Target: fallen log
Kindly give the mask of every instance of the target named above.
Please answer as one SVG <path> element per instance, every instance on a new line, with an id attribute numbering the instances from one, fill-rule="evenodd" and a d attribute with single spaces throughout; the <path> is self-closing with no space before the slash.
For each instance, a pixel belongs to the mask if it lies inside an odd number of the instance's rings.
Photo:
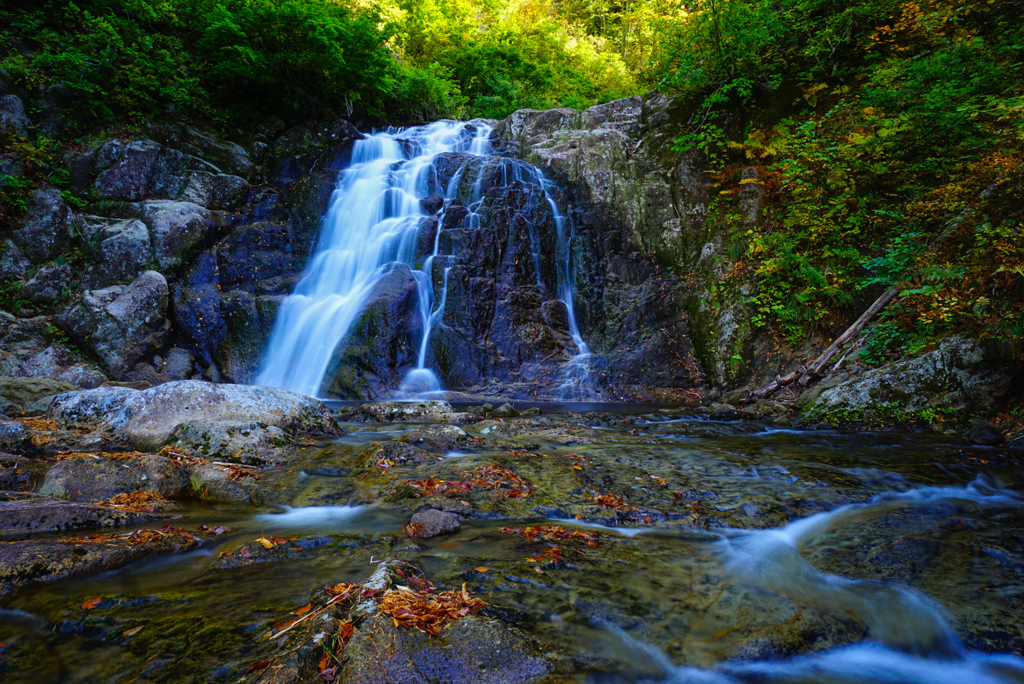
<path id="1" fill-rule="evenodd" d="M 896 297 L 898 290 L 890 289 L 885 292 L 849 327 L 821 354 L 807 367 L 802 366 L 795 371 L 789 373 L 785 376 L 777 376 L 776 380 L 753 392 L 754 396 L 765 397 L 799 379 L 801 385 L 806 386 L 822 376 L 824 370 L 828 363 L 837 352 L 859 334 L 866 325 Z"/>

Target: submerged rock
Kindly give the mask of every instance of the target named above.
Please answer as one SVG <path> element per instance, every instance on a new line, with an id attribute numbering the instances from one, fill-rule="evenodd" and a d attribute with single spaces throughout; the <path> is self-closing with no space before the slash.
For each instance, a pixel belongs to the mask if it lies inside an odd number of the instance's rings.
<path id="1" fill-rule="evenodd" d="M 461 527 L 458 519 L 454 514 L 432 508 L 427 510 L 414 513 L 407 528 L 410 536 L 423 539 L 430 538 L 459 531 Z"/>

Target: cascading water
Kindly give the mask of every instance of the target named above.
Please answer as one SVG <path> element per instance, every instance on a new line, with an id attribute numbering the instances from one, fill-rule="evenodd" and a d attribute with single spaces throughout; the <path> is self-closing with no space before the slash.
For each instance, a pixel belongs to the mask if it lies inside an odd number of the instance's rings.
<path id="1" fill-rule="evenodd" d="M 401 398 L 435 397 L 442 388 L 437 375 L 429 366 L 431 334 L 445 314 L 452 257 L 439 252 L 446 210 L 457 197 L 469 212 L 464 221 L 469 229 L 480 228 L 480 209 L 487 195 L 482 186 L 483 176 L 499 167 L 505 188 L 514 182 L 537 189 L 548 207 L 556 229 L 557 295 L 567 309 L 568 329 L 577 351 L 564 368 L 560 399 L 590 399 L 596 396 L 586 365 L 591 354 L 579 331 L 574 310 L 568 222 L 552 195 L 553 185 L 538 169 L 522 162 L 493 158 L 488 139 L 493 128 L 484 121 L 462 122 L 443 121 L 420 127 L 376 133 L 354 143 L 351 166 L 343 174 L 322 226 L 319 242 L 296 289 L 281 305 L 257 382 L 315 396 L 323 394 L 326 374 L 336 353 L 360 315 L 373 288 L 389 271 L 403 264 L 410 268 L 418 289 L 417 315 L 421 332 L 414 367 L 407 372 L 396 395 Z M 442 198 L 432 250 L 417 268 L 417 247 L 427 214 L 420 201 L 439 193 Z M 486 161 L 472 166 L 465 161 L 442 189 L 434 163 L 439 155 L 452 152 L 468 154 Z M 532 225 L 528 227 L 539 292 L 547 291 L 540 277 L 541 242 Z M 471 183 L 466 173 L 476 173 Z"/>

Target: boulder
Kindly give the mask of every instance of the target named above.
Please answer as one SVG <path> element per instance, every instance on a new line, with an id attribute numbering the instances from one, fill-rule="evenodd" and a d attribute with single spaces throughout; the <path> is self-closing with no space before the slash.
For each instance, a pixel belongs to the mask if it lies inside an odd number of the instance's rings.
<path id="1" fill-rule="evenodd" d="M 27 428 L 19 422 L 0 416 L 0 451 L 23 452 L 31 447 L 30 434 Z"/>
<path id="2" fill-rule="evenodd" d="M 286 452 L 281 448 L 289 443 L 283 429 L 251 421 L 187 421 L 177 425 L 172 431 L 169 440 L 173 446 L 189 451 L 201 457 L 219 461 L 229 461 L 261 466 L 271 462 L 285 461 Z"/>
<path id="3" fill-rule="evenodd" d="M 459 531 L 461 526 L 457 517 L 451 513 L 434 509 L 429 509 L 424 511 L 419 511 L 413 514 L 409 524 L 410 533 L 413 537 L 424 539 L 452 533 Z"/>
<path id="4" fill-rule="evenodd" d="M 309 397 L 277 388 L 236 385 L 217 385 L 188 380 L 172 382 L 141 391 L 128 390 L 124 388 L 100 388 L 57 397 L 51 405 L 49 416 L 68 429 L 73 425 L 98 427 L 102 422 L 118 438 L 137 450 L 156 450 L 169 442 L 174 431 L 180 424 L 190 422 L 212 423 L 216 422 L 253 423 L 281 428 L 287 438 L 338 434 L 338 429 L 328 408 L 321 402 Z"/>
<path id="5" fill-rule="evenodd" d="M 205 134 L 190 128 L 184 128 L 182 138 L 197 149 L 200 155 L 211 161 L 224 171 L 245 178 L 249 176 L 253 169 L 253 164 L 245 149 L 234 143 L 219 140 L 211 135 Z"/>
<path id="6" fill-rule="evenodd" d="M 375 615 L 360 624 L 345 650 L 346 659 L 335 680 L 349 684 L 382 684 L 396 682 L 407 684 L 430 684 L 441 681 L 447 684 L 522 684 L 538 680 L 548 672 L 551 666 L 546 660 L 540 657 L 529 639 L 510 626 L 494 619 L 471 616 L 450 623 L 437 638 L 415 630 L 398 628 L 389 616 Z"/>
<path id="7" fill-rule="evenodd" d="M 50 468 L 39 490 L 40 494 L 73 501 L 96 502 L 108 500 L 118 494 L 139 491 L 155 491 L 167 498 L 178 497 L 185 493 L 188 482 L 187 478 L 169 459 L 154 455 L 145 455 L 129 460 L 115 460 L 106 458 L 101 455 L 91 455 L 59 461 Z"/>
<path id="8" fill-rule="evenodd" d="M 36 274 L 24 284 L 20 293 L 21 297 L 35 304 L 46 306 L 54 304 L 68 293 L 72 285 L 72 272 L 69 264 L 44 266 L 40 268 Z"/>
<path id="9" fill-rule="evenodd" d="M 50 379 L 30 377 L 0 377 L 0 402 L 17 404 L 22 406 L 26 406 L 44 397 L 67 392 L 76 392 L 79 388 L 70 384 Z"/>
<path id="10" fill-rule="evenodd" d="M 107 371 L 115 377 L 120 377 L 129 371 L 137 361 L 163 346 L 163 341 L 169 329 L 167 318 L 169 291 L 166 279 L 157 271 L 146 271 L 126 287 L 114 286 L 100 290 L 87 291 L 81 300 L 62 312 L 57 318 L 57 322 L 72 338 L 95 353 Z"/>
<path id="11" fill-rule="evenodd" d="M 189 486 L 191 495 L 206 501 L 218 502 L 258 503 L 262 501 L 263 493 L 254 477 L 237 477 L 237 472 L 231 469 L 213 464 L 204 464 L 191 467 L 189 471 Z"/>
<path id="12" fill-rule="evenodd" d="M 9 239 L 0 244 L 0 282 L 11 280 L 20 280 L 24 278 L 31 264 L 28 260 L 24 258 L 14 242 Z"/>
<path id="13" fill-rule="evenodd" d="M 69 245 L 74 218 L 73 212 L 61 196 L 60 191 L 55 188 L 42 188 L 33 192 L 27 214 L 20 228 L 14 231 L 12 239 L 24 256 L 36 263 L 52 260 L 66 250 Z"/>
<path id="14" fill-rule="evenodd" d="M 145 514 L 80 503 L 64 501 L 36 494 L 18 494 L 2 493 L 0 497 L 0 535 L 23 535 L 35 533 L 68 531 L 81 528 L 100 527 L 128 524 L 149 519 L 153 516 Z"/>
<path id="15" fill-rule="evenodd" d="M 47 378 L 78 388 L 92 389 L 107 381 L 106 376 L 94 368 L 85 364 L 77 363 L 70 351 L 60 344 L 53 344 L 21 364 L 11 372 L 11 376 L 16 377 Z"/>
<path id="16" fill-rule="evenodd" d="M 125 143 L 114 139 L 99 149 L 97 160 L 98 165 L 105 168 L 98 176 L 94 184 L 94 188 L 98 197 L 105 200 L 135 201 L 141 200 L 149 196 L 162 146 L 151 140 L 136 140 Z"/>
<path id="17" fill-rule="evenodd" d="M 969 428 L 964 438 L 975 444 L 988 445 L 999 445 L 1007 440 L 1002 430 L 991 422 L 983 418 L 975 416 L 972 420 Z"/>
<path id="18" fill-rule="evenodd" d="M 97 265 L 89 271 L 86 281 L 90 288 L 97 289 L 116 284 L 128 283 L 146 270 L 153 260 L 151 241 L 148 228 L 142 221 L 135 219 L 121 220 L 101 219 L 90 217 L 93 221 L 90 233 L 86 238 L 87 246 Z"/>
<path id="19" fill-rule="evenodd" d="M 191 378 L 195 373 L 195 361 L 192 353 L 184 349 L 178 347 L 174 347 L 167 351 L 162 370 L 163 375 L 170 380 L 183 380 Z"/>
<path id="20" fill-rule="evenodd" d="M 227 210 L 235 207 L 245 199 L 249 189 L 249 183 L 242 177 L 226 174 L 215 174 L 203 171 L 197 171 L 190 174 L 188 182 L 179 199 L 186 202 L 190 202 L 207 208 Z"/>
<path id="21" fill-rule="evenodd" d="M 63 369 L 73 364 L 73 358 L 70 351 L 60 344 L 53 344 L 21 364 L 11 372 L 11 377 L 55 378 Z"/>
<path id="22" fill-rule="evenodd" d="M 17 95 L 11 94 L 0 96 L 0 130 L 9 129 L 24 138 L 31 123 L 26 114 L 23 102 Z"/>
<path id="23" fill-rule="evenodd" d="M 94 389 L 104 384 L 108 379 L 102 372 L 91 366 L 84 364 L 76 364 L 61 370 L 55 377 L 56 380 L 85 389 Z"/>
<path id="24" fill-rule="evenodd" d="M 49 330 L 51 323 L 47 317 L 42 316 L 26 319 L 16 318 L 0 310 L 0 376 L 9 375 L 18 366 L 45 349 L 49 344 Z"/>
<path id="25" fill-rule="evenodd" d="M 864 372 L 821 393 L 802 413 L 803 420 L 846 423 L 902 423 L 929 419 L 943 415 L 992 412 L 1015 386 L 1014 371 L 978 342 L 961 336 L 953 336 L 942 341 L 937 349 L 912 359 L 898 361 Z"/>
<path id="26" fill-rule="evenodd" d="M 86 392 L 73 391 L 61 394 L 50 404 L 47 415 L 68 430 L 97 430 L 121 410 L 127 401 L 140 391 L 125 387 L 112 386 L 95 388 Z"/>
<path id="27" fill-rule="evenodd" d="M 174 270 L 181 266 L 187 257 L 200 247 L 206 238 L 211 219 L 209 210 L 194 203 L 163 200 L 154 200 L 143 203 L 142 218 L 149 230 L 155 262 L 162 271 Z"/>

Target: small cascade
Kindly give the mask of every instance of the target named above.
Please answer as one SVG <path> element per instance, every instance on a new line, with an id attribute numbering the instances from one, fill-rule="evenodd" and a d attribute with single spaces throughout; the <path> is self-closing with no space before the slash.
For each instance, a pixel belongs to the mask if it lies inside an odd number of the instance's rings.
<path id="1" fill-rule="evenodd" d="M 539 227 L 523 218 L 534 264 L 538 291 L 544 299 L 553 298 L 564 303 L 567 330 L 576 352 L 563 366 L 557 398 L 575 400 L 599 399 L 589 373 L 590 351 L 579 331 L 573 301 L 573 278 L 570 254 L 571 225 L 556 201 L 557 188 L 537 168 L 523 162 L 494 156 L 488 140 L 493 128 L 484 121 L 463 122 L 443 121 L 424 126 L 376 133 L 354 143 L 351 166 L 343 173 L 322 225 L 318 243 L 295 291 L 281 304 L 257 382 L 315 396 L 324 395 L 331 365 L 382 279 L 401 268 L 415 280 L 417 295 L 415 319 L 407 333 L 416 336 L 415 365 L 407 364 L 395 397 L 409 399 L 444 396 L 431 351 L 432 336 L 445 316 L 451 268 L 460 255 L 442 253 L 442 234 L 448 209 L 457 204 L 464 230 L 480 229 L 486 202 L 494 201 L 497 190 L 521 191 L 537 199 L 549 225 L 555 225 L 554 254 L 545 253 Z M 460 153 L 461 164 L 446 182 L 436 165 L 440 154 Z M 548 292 L 541 262 L 553 263 L 557 292 Z M 423 227 L 436 216 L 435 230 L 430 251 L 424 247 Z M 423 206 L 432 199 L 441 200 L 440 206 Z"/>

